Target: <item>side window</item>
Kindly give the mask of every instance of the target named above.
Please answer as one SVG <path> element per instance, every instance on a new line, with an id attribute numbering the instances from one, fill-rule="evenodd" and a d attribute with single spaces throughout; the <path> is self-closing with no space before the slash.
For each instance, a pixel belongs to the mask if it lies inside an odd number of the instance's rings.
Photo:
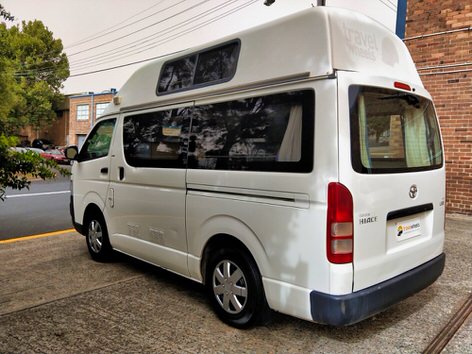
<path id="1" fill-rule="evenodd" d="M 111 142 L 116 121 L 116 119 L 110 119 L 98 122 L 95 126 L 80 150 L 79 161 L 85 161 L 99 158 L 104 157 L 108 155 Z"/>
<path id="2" fill-rule="evenodd" d="M 230 79 L 234 74 L 236 69 L 237 57 L 239 48 L 238 43 L 232 43 L 221 47 L 201 53 L 199 55 L 194 81 L 195 85 Z"/>
<path id="3" fill-rule="evenodd" d="M 169 92 L 181 90 L 185 89 L 191 86 L 193 82 L 193 77 L 195 69 L 196 59 L 196 54 L 195 55 L 167 63 L 161 74 L 158 88 L 158 92 Z"/>
<path id="4" fill-rule="evenodd" d="M 128 164 L 135 167 L 156 167 L 179 168 L 185 168 L 186 164 L 187 143 L 188 131 L 190 124 L 191 107 L 175 109 L 129 116 L 124 119 L 123 133 L 124 155 Z"/>
<path id="5" fill-rule="evenodd" d="M 190 168 L 233 170 L 309 172 L 313 169 L 314 102 L 314 91 L 307 91 L 293 92 L 200 106 L 195 107 L 189 146 L 188 164 Z"/>
<path id="6" fill-rule="evenodd" d="M 161 71 L 158 83 L 157 90 L 157 94 L 166 94 L 196 88 L 203 85 L 210 85 L 228 81 L 234 76 L 236 69 L 240 45 L 240 41 L 234 41 L 229 43 L 165 63 Z"/>

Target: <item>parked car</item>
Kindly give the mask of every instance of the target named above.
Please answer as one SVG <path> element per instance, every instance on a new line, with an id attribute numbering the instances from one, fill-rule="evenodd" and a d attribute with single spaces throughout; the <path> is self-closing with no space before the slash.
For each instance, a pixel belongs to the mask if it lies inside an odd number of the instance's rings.
<path id="1" fill-rule="evenodd" d="M 64 153 L 56 149 L 52 149 L 52 150 L 43 151 L 43 152 L 39 154 L 44 158 L 56 161 L 59 164 L 67 164 L 69 163 L 69 159 L 64 155 Z"/>
<path id="2" fill-rule="evenodd" d="M 35 153 L 40 154 L 44 152 L 44 150 L 37 148 L 29 147 L 24 148 L 28 151 L 31 151 Z"/>
<path id="3" fill-rule="evenodd" d="M 34 139 L 32 143 L 32 147 L 41 149 L 45 151 L 45 150 L 52 149 L 54 146 L 52 142 L 46 139 Z"/>

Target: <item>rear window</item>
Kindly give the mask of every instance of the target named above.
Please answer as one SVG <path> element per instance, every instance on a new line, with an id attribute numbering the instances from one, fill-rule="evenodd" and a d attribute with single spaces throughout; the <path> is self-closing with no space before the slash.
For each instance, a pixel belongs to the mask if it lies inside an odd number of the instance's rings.
<path id="1" fill-rule="evenodd" d="M 351 86 L 349 90 L 351 137 L 351 157 L 354 170 L 360 173 L 392 173 L 422 171 L 439 168 L 443 166 L 443 156 L 438 123 L 432 103 L 427 99 L 411 94 L 393 90 L 361 86 Z"/>

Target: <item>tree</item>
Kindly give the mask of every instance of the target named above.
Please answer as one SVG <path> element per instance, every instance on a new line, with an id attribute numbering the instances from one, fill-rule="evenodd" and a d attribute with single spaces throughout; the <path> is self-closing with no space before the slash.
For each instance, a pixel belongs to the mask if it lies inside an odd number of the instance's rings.
<path id="1" fill-rule="evenodd" d="M 41 21 L 22 22 L 21 26 L 14 26 L 7 30 L 5 26 L 0 29 L 4 43 L 0 57 L 10 61 L 10 65 L 14 70 L 15 87 L 13 90 L 17 97 L 7 119 L 3 118 L 3 133 L 11 134 L 20 128 L 26 125 L 32 126 L 38 130 L 49 125 L 56 119 L 55 109 L 63 100 L 63 96 L 59 93 L 63 83 L 69 75 L 69 64 L 60 39 L 54 39 L 52 32 L 48 30 Z"/>
<path id="2" fill-rule="evenodd" d="M 62 97 L 59 91 L 63 81 L 69 76 L 68 61 L 66 55 L 62 52 L 63 48 L 60 40 L 54 39 L 51 32 L 39 21 L 22 23 L 22 28 L 15 26 L 8 29 L 5 23 L 0 23 L 0 176 L 0 200 L 4 200 L 5 187 L 10 187 L 16 189 L 28 188 L 30 183 L 28 176 L 45 179 L 54 178 L 57 171 L 63 175 L 69 174 L 67 170 L 59 168 L 55 162 L 43 159 L 40 155 L 30 151 L 23 153 L 12 150 L 11 147 L 18 143 L 18 138 L 9 136 L 14 134 L 20 128 L 26 125 L 31 125 L 37 128 L 55 119 L 54 107 Z M 7 21 L 13 20 L 13 16 L 0 4 L 0 16 Z"/>

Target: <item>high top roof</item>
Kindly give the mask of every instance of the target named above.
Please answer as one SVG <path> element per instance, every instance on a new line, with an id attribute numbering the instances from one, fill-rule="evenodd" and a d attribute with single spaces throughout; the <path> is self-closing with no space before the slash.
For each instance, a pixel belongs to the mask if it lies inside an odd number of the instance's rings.
<path id="1" fill-rule="evenodd" d="M 390 76 L 395 80 L 406 81 L 422 87 L 422 84 L 406 46 L 399 38 L 378 22 L 362 14 L 343 9 L 326 7 L 314 7 L 235 34 L 152 62 L 138 69 L 129 79 L 118 93 L 120 105 L 111 104 L 106 113 L 110 113 L 139 106 L 160 103 L 165 104 L 190 100 L 196 95 L 209 95 L 221 91 L 280 78 L 298 77 L 302 76 L 315 78 L 333 74 L 335 70 L 362 72 L 372 76 Z M 197 89 L 160 96 L 156 95 L 157 82 L 164 63 L 235 39 L 239 39 L 241 43 L 239 58 L 235 75 L 230 81 Z"/>

